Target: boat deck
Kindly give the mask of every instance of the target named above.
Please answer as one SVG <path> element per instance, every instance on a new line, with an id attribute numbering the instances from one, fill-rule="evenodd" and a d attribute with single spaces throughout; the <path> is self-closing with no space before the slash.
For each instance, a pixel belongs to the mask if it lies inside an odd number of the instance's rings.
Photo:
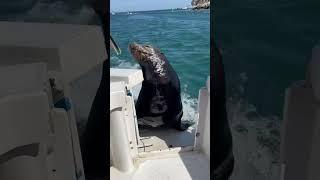
<path id="1" fill-rule="evenodd" d="M 118 171 L 114 168 L 110 168 L 111 177 L 115 179 L 128 180 L 174 180 L 180 179 L 187 180 L 203 180 L 210 179 L 210 163 L 207 157 L 203 154 L 195 151 L 189 152 L 177 153 L 170 155 L 171 156 L 166 155 L 162 157 L 160 156 L 149 159 L 145 161 L 140 164 L 138 169 L 130 174 L 123 174 Z"/>
<path id="2" fill-rule="evenodd" d="M 194 145 L 195 135 L 195 131 L 194 127 L 190 127 L 190 128 L 184 131 L 180 131 L 173 129 L 159 129 L 139 128 L 139 129 L 141 140 L 140 145 L 139 152 L 146 152 L 163 150 L 176 147 L 181 147 L 192 146 Z"/>

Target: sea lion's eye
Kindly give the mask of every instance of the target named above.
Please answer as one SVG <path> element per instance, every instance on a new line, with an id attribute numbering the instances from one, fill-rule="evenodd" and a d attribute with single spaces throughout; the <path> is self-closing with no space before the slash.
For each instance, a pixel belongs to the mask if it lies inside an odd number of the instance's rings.
<path id="1" fill-rule="evenodd" d="M 142 49 L 142 53 L 146 55 L 150 54 L 148 53 L 150 52 L 146 49 Z"/>

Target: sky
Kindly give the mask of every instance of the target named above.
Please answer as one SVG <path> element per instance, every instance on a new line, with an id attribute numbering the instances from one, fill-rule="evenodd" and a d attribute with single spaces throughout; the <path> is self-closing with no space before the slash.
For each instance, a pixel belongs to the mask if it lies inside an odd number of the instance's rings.
<path id="1" fill-rule="evenodd" d="M 188 7 L 191 6 L 191 1 L 193 0 L 112 0 L 110 1 L 111 11 L 117 12 L 136 11 L 156 10 L 162 9 L 181 8 L 188 6 Z"/>

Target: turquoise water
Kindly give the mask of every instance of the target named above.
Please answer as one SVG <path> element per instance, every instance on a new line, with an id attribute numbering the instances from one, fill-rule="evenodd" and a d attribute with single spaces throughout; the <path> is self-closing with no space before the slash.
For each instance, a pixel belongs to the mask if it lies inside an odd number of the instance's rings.
<path id="1" fill-rule="evenodd" d="M 305 75 L 306 64 L 310 55 L 312 47 L 317 43 L 320 38 L 319 10 L 320 2 L 315 0 L 307 1 L 290 1 L 286 0 L 280 1 L 271 0 L 271 1 L 258 0 L 258 1 L 247 0 L 245 1 L 217 1 L 214 11 L 215 31 L 215 36 L 219 45 L 223 49 L 229 88 L 229 96 L 233 96 L 236 93 L 235 88 L 241 84 L 240 76 L 245 75 L 247 79 L 246 83 L 242 85 L 245 90 L 242 95 L 251 103 L 254 104 L 257 109 L 261 114 L 282 116 L 284 95 L 285 88 L 295 81 L 304 79 Z"/>
<path id="2" fill-rule="evenodd" d="M 184 96 L 190 100 L 197 98 L 199 89 L 205 85 L 206 80 L 209 75 L 210 69 L 209 65 L 210 59 L 210 14 L 209 10 L 198 11 L 186 10 L 177 10 L 173 11 L 169 10 L 161 10 L 159 11 L 153 11 L 135 12 L 131 15 L 124 13 L 115 14 L 111 16 L 111 23 L 110 28 L 112 36 L 122 50 L 122 54 L 118 56 L 114 53 L 111 54 L 111 67 L 126 68 L 139 68 L 139 66 L 130 55 L 128 51 L 128 44 L 134 42 L 143 43 L 147 43 L 159 48 L 165 55 L 177 73 L 181 82 L 181 86 Z"/>

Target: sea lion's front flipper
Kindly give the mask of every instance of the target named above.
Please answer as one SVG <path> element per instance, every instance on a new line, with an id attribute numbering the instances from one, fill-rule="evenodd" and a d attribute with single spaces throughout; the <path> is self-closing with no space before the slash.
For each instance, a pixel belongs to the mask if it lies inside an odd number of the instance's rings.
<path id="1" fill-rule="evenodd" d="M 180 131 L 184 131 L 188 129 L 191 126 L 195 124 L 193 121 L 182 121 L 183 111 L 182 111 L 176 116 L 176 120 L 173 122 L 177 122 L 176 123 L 174 126 L 174 128 Z"/>
<path id="2" fill-rule="evenodd" d="M 180 123 L 180 127 L 178 128 L 177 129 L 181 131 L 185 131 L 186 130 L 190 127 L 195 124 L 195 122 L 189 121 L 183 121 Z"/>

